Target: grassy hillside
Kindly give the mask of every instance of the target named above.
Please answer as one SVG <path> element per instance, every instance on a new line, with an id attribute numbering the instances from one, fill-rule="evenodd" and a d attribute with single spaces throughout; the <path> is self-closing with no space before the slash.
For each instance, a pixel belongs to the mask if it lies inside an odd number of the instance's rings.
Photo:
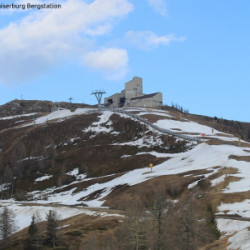
<path id="1" fill-rule="evenodd" d="M 13 211 L 19 228 L 24 228 L 30 225 L 32 214 L 35 214 L 38 231 L 35 238 L 31 237 L 27 228 L 20 231 L 7 240 L 2 240 L 2 249 L 48 249 L 53 248 L 48 238 L 46 216 L 51 209 L 58 212 L 57 238 L 55 248 L 62 249 L 222 249 L 226 239 L 232 246 L 235 231 L 229 231 L 229 224 L 245 222 L 250 214 L 248 209 L 235 213 L 232 205 L 238 201 L 240 207 L 244 207 L 250 194 L 247 182 L 250 157 L 250 145 L 247 141 L 249 124 L 245 124 L 221 119 L 187 114 L 167 106 L 162 110 L 130 109 L 129 113 L 141 116 L 154 124 L 175 132 L 177 136 L 157 131 L 146 124 L 124 114 L 110 111 L 100 111 L 89 106 L 76 105 L 72 107 L 67 104 L 35 101 L 15 101 L 0 107 L 0 194 L 3 201 L 0 207 L 0 213 L 6 205 Z M 182 140 L 177 133 L 201 138 L 200 142 Z M 247 234 L 248 224 L 244 224 L 238 233 Z M 148 168 L 153 163 L 153 169 Z"/>

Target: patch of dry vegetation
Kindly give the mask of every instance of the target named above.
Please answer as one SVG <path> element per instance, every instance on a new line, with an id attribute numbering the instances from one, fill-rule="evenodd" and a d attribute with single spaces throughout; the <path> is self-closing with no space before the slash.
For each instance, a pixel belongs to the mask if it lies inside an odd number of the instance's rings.
<path id="1" fill-rule="evenodd" d="M 113 190 L 105 199 L 104 207 L 105 205 L 113 209 L 119 209 L 124 210 L 127 206 L 128 203 L 132 203 L 132 201 L 141 200 L 146 209 L 152 201 L 154 193 L 161 188 L 165 190 L 169 195 L 173 199 L 180 195 L 191 181 L 193 177 L 186 178 L 182 178 L 175 175 L 170 176 L 163 176 L 154 178 L 139 184 L 133 186 L 123 185 L 116 186 Z"/>
<path id="2" fill-rule="evenodd" d="M 154 123 L 158 121 L 158 120 L 165 119 L 169 119 L 168 117 L 159 115 L 157 114 L 145 114 L 140 117 L 142 117 L 146 119 L 152 123 Z"/>
<path id="3" fill-rule="evenodd" d="M 222 203 L 228 203 L 241 202 L 245 200 L 250 198 L 250 191 L 237 193 L 225 193 L 223 192 L 231 182 L 237 182 L 240 178 L 234 176 L 232 175 L 237 173 L 238 169 L 234 168 L 222 168 L 217 172 L 209 177 L 208 179 L 204 179 L 202 182 L 198 183 L 198 188 L 202 189 L 203 191 L 203 196 L 201 199 L 205 202 L 209 201 L 214 211 L 216 211 L 218 206 Z M 225 179 L 221 182 L 214 186 L 210 186 L 210 180 L 215 179 L 225 174 Z M 201 183 L 204 182 L 203 184 Z"/>
<path id="4" fill-rule="evenodd" d="M 249 143 L 240 142 L 240 143 L 237 141 L 225 141 L 222 139 L 218 139 L 212 138 L 214 139 L 209 139 L 207 142 L 208 145 L 232 145 L 242 147 L 250 147 Z"/>
<path id="5" fill-rule="evenodd" d="M 79 249 L 103 249 L 100 244 L 101 241 L 103 245 L 108 236 L 113 236 L 116 229 L 120 224 L 122 217 L 114 216 L 108 216 L 104 217 L 96 216 L 90 216 L 83 214 L 77 215 L 67 219 L 59 221 L 58 230 L 57 237 L 58 235 L 58 245 L 54 248 L 47 245 L 44 241 L 47 223 L 43 222 L 38 223 L 39 232 L 43 232 L 38 249 L 70 249 L 74 250 Z M 29 237 L 27 228 L 13 235 L 11 241 L 11 245 L 6 249 L 13 250 L 17 250 L 30 249 L 28 246 L 28 241 Z M 98 240 L 91 242 L 94 235 Z M 93 244 L 100 242 L 95 248 Z M 93 248 L 86 248 L 88 244 Z"/>
<path id="6" fill-rule="evenodd" d="M 250 162 L 250 156 L 239 156 L 231 155 L 230 154 L 229 159 L 234 159 L 238 161 L 243 161 Z"/>
<path id="7" fill-rule="evenodd" d="M 200 248 L 198 249 L 201 250 L 214 250 L 225 249 L 225 240 L 229 237 L 225 237 L 221 238 L 207 245 Z"/>

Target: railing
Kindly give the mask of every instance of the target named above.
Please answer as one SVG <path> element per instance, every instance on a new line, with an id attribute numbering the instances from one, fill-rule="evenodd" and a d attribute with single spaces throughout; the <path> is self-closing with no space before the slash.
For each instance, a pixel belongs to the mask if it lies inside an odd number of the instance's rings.
<path id="1" fill-rule="evenodd" d="M 146 124 L 152 128 L 160 132 L 177 137 L 183 139 L 190 141 L 195 141 L 199 142 L 203 141 L 203 139 L 199 137 L 195 137 L 181 134 L 168 129 L 162 128 L 155 125 L 146 119 L 140 116 L 129 112 L 119 108 L 104 108 L 93 111 L 89 111 L 88 113 L 92 113 L 102 111 L 111 111 L 113 112 L 125 114 Z"/>

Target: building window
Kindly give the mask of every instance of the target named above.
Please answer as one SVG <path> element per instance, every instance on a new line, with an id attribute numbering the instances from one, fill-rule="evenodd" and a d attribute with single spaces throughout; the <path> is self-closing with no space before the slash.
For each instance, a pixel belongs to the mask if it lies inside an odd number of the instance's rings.
<path id="1" fill-rule="evenodd" d="M 121 97 L 123 98 L 120 98 L 120 107 L 123 107 L 125 103 L 125 99 L 126 101 L 125 97 Z"/>

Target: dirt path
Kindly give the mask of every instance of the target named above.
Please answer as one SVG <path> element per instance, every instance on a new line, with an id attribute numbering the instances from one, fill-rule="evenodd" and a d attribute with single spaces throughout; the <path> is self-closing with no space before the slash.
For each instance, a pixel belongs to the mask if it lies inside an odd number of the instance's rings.
<path id="1" fill-rule="evenodd" d="M 242 217 L 238 215 L 230 215 L 219 214 L 215 215 L 216 218 L 223 219 L 228 219 L 242 221 L 250 221 L 250 218 L 248 217 Z"/>

